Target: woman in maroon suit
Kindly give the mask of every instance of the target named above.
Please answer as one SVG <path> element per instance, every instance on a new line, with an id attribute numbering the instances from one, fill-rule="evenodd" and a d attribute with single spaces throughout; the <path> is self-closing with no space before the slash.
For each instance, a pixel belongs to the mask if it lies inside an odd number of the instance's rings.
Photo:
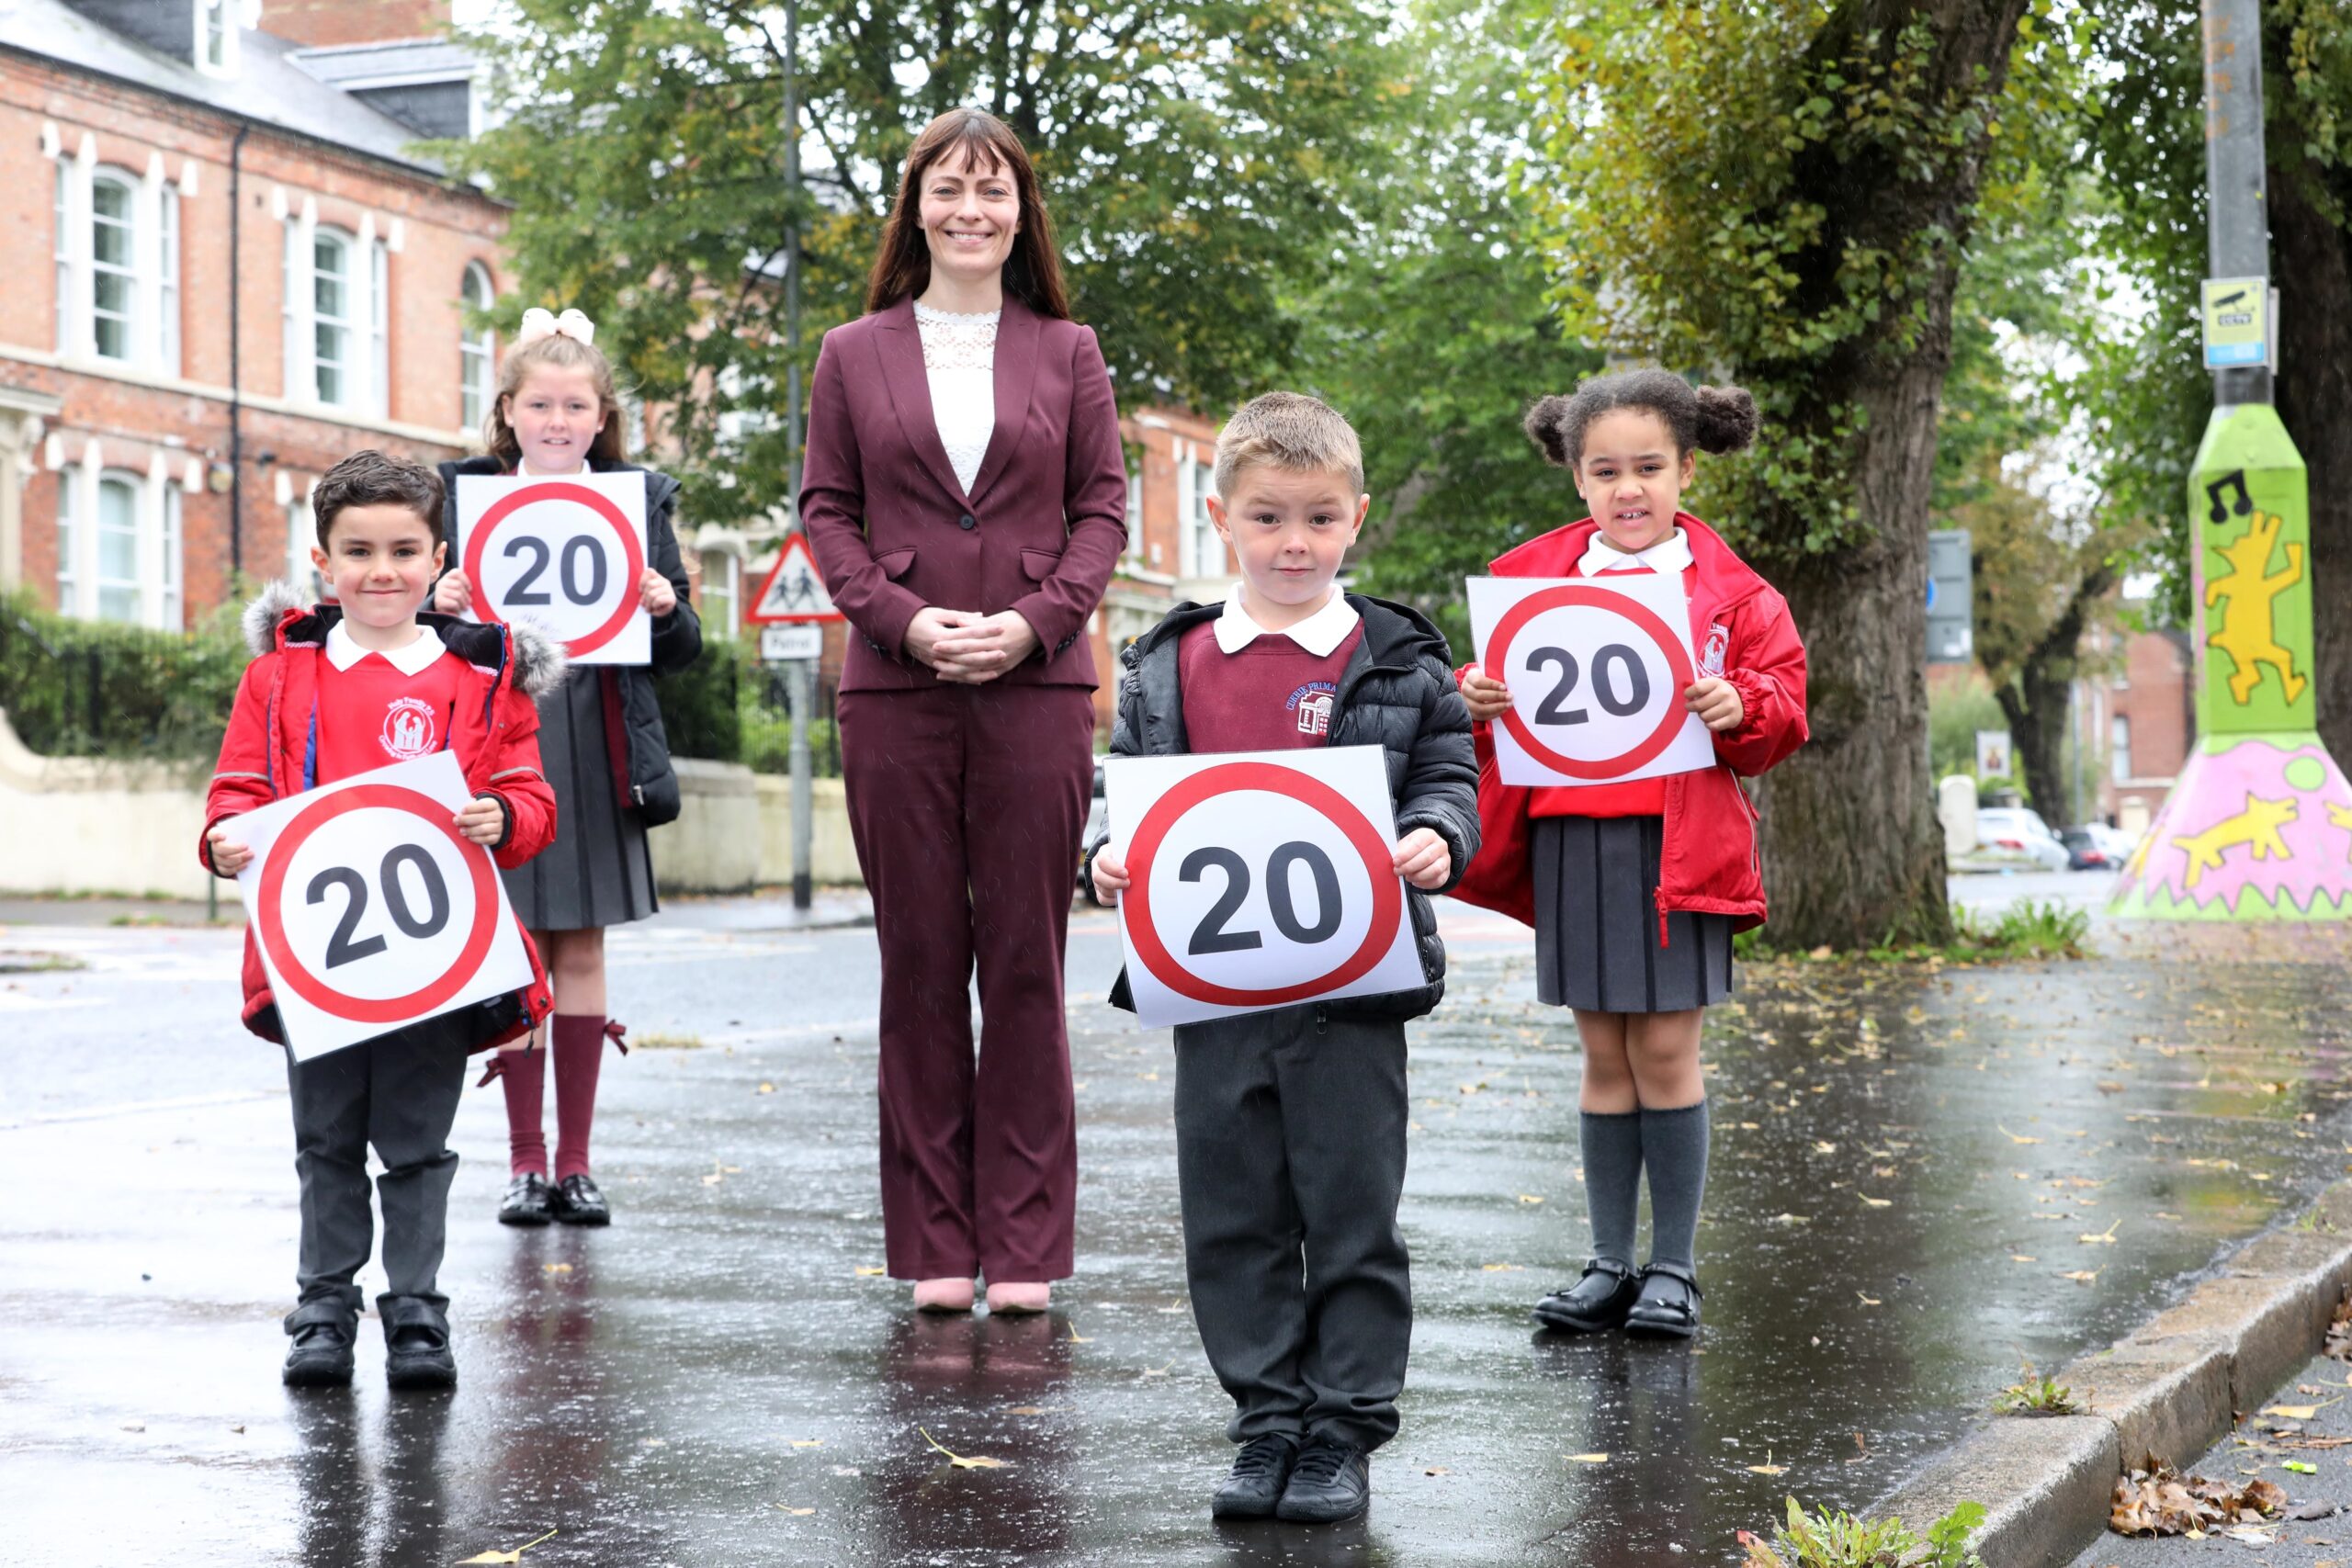
<path id="1" fill-rule="evenodd" d="M 876 909 L 880 950 L 880 1164 L 888 1266 L 926 1310 L 968 1311 L 981 1273 L 992 1312 L 1043 1311 L 1052 1280 L 1071 1274 L 1076 1153 L 1061 973 L 1067 915 L 1091 789 L 1095 672 L 1085 632 L 1125 541 L 1125 472 L 1112 388 L 1092 332 L 1069 321 L 1057 257 L 1032 166 L 1009 128 L 983 111 L 961 108 L 934 119 L 914 141 L 871 277 L 865 315 L 828 333 L 813 375 L 801 519 L 834 600 L 853 626 L 837 711 L 852 832 Z M 976 1064 L 967 990 L 977 965 L 982 1018 Z"/>

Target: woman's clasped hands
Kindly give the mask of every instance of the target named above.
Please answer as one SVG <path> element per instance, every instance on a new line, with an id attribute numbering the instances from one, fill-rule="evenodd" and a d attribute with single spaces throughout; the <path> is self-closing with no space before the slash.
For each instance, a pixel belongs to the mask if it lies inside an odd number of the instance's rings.
<path id="1" fill-rule="evenodd" d="M 906 651 L 947 682 L 978 685 L 987 683 L 1020 663 L 1042 645 L 1036 633 L 1024 617 L 1012 609 L 990 615 L 926 606 L 910 619 L 903 637 Z"/>

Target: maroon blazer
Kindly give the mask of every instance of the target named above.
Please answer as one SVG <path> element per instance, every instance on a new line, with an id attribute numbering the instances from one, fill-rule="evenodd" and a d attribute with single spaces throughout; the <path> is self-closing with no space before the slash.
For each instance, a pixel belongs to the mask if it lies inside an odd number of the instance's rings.
<path id="1" fill-rule="evenodd" d="M 1097 684 L 1086 628 L 1126 544 L 1126 473 L 1112 387 L 1092 329 L 1041 316 L 1008 294 L 1000 318 L 994 360 L 995 429 L 969 496 L 960 488 L 937 432 L 911 301 L 907 300 L 832 329 L 823 340 L 811 387 L 800 510 L 803 525 L 833 601 L 860 635 L 848 642 L 841 691 L 888 690 L 936 685 L 936 673 L 902 651 L 905 629 L 925 605 L 992 614 L 1014 609 L 1036 630 L 1042 649 L 1000 679 L 1024 684 Z"/>

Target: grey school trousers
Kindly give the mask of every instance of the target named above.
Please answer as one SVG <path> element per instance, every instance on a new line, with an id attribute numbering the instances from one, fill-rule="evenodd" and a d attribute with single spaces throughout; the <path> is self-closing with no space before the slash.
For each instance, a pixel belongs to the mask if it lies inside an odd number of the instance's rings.
<path id="1" fill-rule="evenodd" d="M 385 1168 L 376 1185 L 384 1217 L 383 1265 L 390 1296 L 414 1297 L 446 1312 L 447 1298 L 437 1292 L 437 1273 L 445 1250 L 447 1197 L 459 1158 L 447 1145 L 469 1061 L 465 1048 L 435 1019 L 420 1025 L 300 1062 L 288 1055 L 288 1075 L 300 1182 L 300 1236 L 298 1278 L 301 1300 L 339 1299 L 356 1313 L 364 1300 L 354 1280 L 371 1257 L 373 1232 L 367 1156 L 371 1143 Z"/>
<path id="2" fill-rule="evenodd" d="M 1411 1305 L 1408 1252 L 1396 1219 L 1407 1159 L 1406 1036 L 1402 1022 L 1333 1019 L 1312 1004 L 1175 1028 L 1174 1115 L 1188 1282 L 1196 1325 L 1213 1371 L 1238 1407 L 1227 1434 L 1237 1444 L 1267 1433 L 1317 1436 L 1373 1450 L 1394 1436 L 1409 1345 Z"/>

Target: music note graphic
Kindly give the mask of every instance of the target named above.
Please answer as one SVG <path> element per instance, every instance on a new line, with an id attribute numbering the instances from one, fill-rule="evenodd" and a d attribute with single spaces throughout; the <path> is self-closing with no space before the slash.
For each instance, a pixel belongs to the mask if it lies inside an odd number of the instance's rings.
<path id="1" fill-rule="evenodd" d="M 2241 468 L 2206 486 L 2211 503 L 2208 521 L 2216 525 L 2223 523 L 2228 515 L 2245 516 L 2252 511 L 2252 503 L 2246 486 L 2245 473 Z M 2222 492 L 2233 489 L 2236 498 L 2225 509 Z"/>

